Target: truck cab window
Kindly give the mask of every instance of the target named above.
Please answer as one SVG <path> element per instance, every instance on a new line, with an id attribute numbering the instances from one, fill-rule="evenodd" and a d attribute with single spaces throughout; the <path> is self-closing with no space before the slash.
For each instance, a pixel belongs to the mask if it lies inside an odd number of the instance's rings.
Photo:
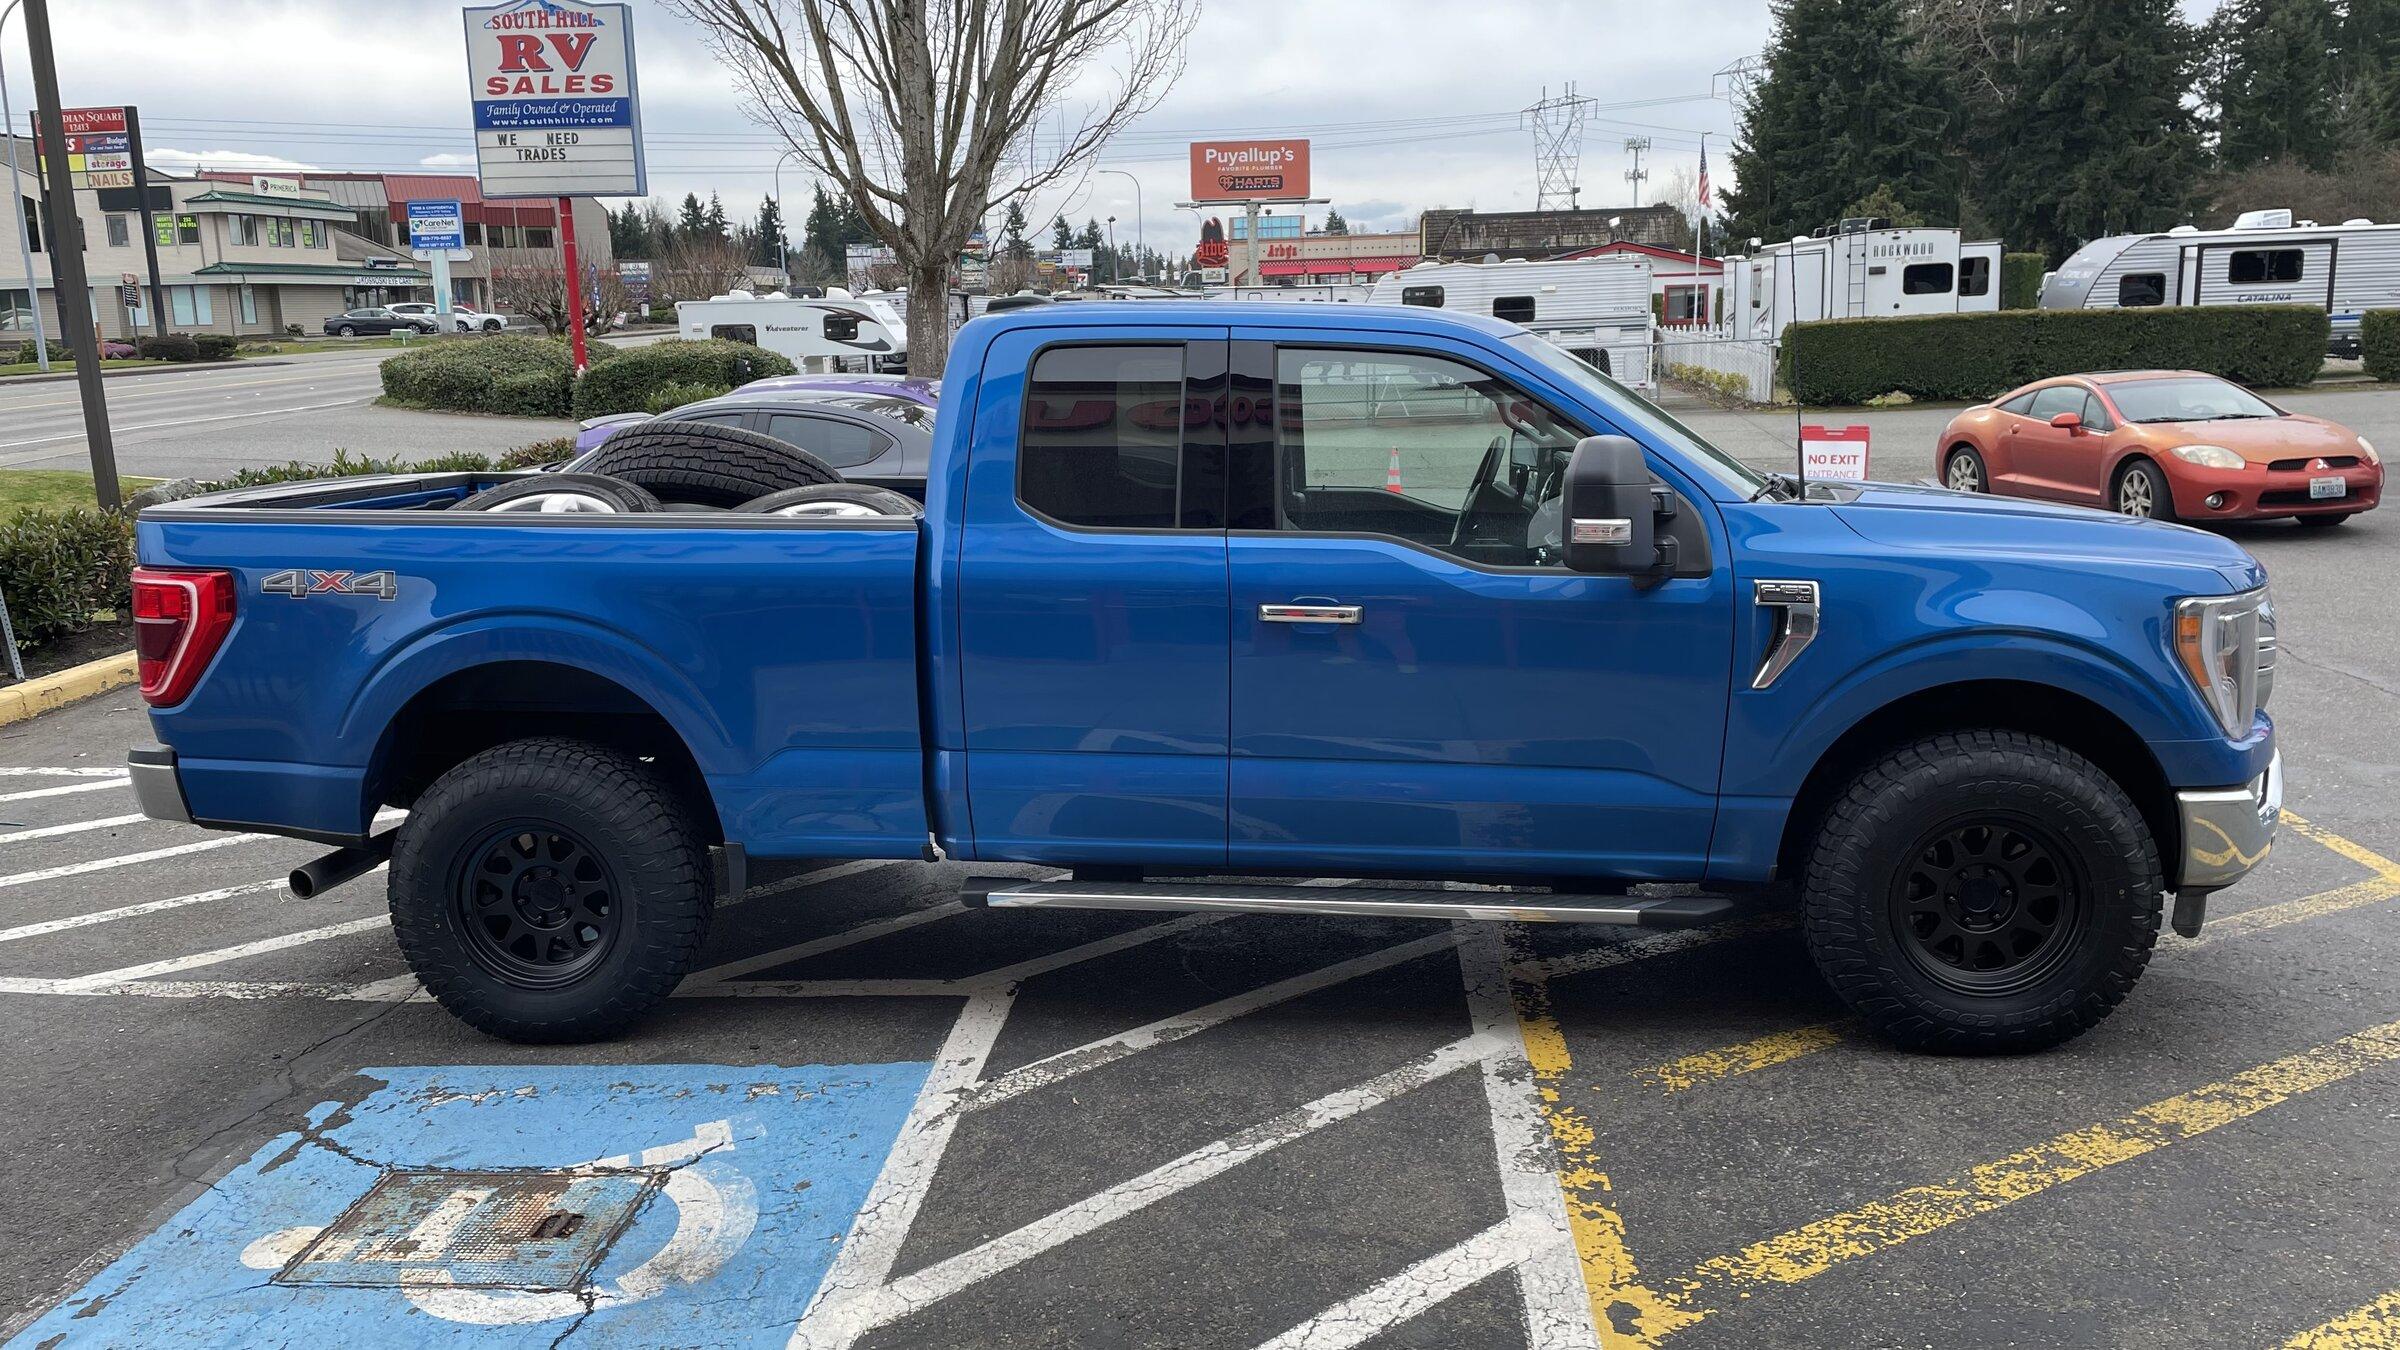
<path id="1" fill-rule="evenodd" d="M 2247 249 L 2230 253 L 2226 281 L 2236 284 L 2297 282 L 2303 278 L 2303 252 L 2298 249 Z"/>
<path id="2" fill-rule="evenodd" d="M 1953 287 L 1953 267 L 1947 263 L 1922 263 L 1906 266 L 1903 272 L 1902 287 L 1904 295 L 1950 294 Z"/>
<path id="3" fill-rule="evenodd" d="M 1540 406 L 1484 371 L 1436 356 L 1359 350 L 1284 348 L 1277 353 L 1277 529 L 1309 533 L 1367 533 L 1391 536 L 1486 566 L 1552 566 L 1560 564 L 1558 500 L 1566 463 L 1579 436 Z"/>
<path id="4" fill-rule="evenodd" d="M 1042 352 L 1033 364 L 1026 400 L 1026 416 L 1019 458 L 1019 499 L 1027 509 L 1062 524 L 1096 528 L 1175 529 L 1184 429 L 1184 349 L 1179 345 L 1059 347 Z"/>
<path id="5" fill-rule="evenodd" d="M 2149 307 L 2162 305 L 2165 301 L 2165 275 L 2159 272 L 2125 274 L 2119 278 L 2117 304 L 2121 307 Z"/>

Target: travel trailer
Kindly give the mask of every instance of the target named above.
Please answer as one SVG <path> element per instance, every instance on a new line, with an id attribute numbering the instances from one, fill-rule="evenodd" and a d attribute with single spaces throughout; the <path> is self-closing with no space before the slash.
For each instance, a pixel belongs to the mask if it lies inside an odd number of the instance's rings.
<path id="1" fill-rule="evenodd" d="M 899 309 L 883 297 L 854 297 L 841 288 L 830 288 L 822 298 L 802 299 L 778 292 L 762 295 L 738 291 L 701 301 L 679 301 L 676 306 L 678 335 L 688 339 L 718 338 L 749 343 L 786 356 L 807 372 L 897 372 L 906 370 L 907 330 Z"/>
<path id="2" fill-rule="evenodd" d="M 1729 337 L 1776 340 L 1785 325 L 1795 321 L 1997 311 L 2000 242 L 1963 240 L 1955 228 L 1893 227 L 1878 218 L 1853 218 L 1809 236 L 1723 259 Z"/>
<path id="3" fill-rule="evenodd" d="M 1373 287 L 1367 284 L 1333 283 L 1328 284 L 1269 285 L 1241 285 L 1209 288 L 1208 298 L 1244 302 L 1295 303 L 1368 303 Z"/>
<path id="4" fill-rule="evenodd" d="M 2106 237 L 2087 244 L 2044 280 L 2039 305 L 2047 310 L 2290 303 L 2323 307 L 2331 318 L 2330 348 L 2338 354 L 2357 354 L 2362 316 L 2367 309 L 2400 307 L 2400 224 L 2377 224 L 2362 218 L 2328 226 L 2305 220 L 2295 222 L 2289 209 L 2242 213 L 2231 228 L 2207 231 L 2186 225 L 2160 233 Z"/>
<path id="5" fill-rule="evenodd" d="M 1428 262 L 1378 278 L 1368 296 L 1369 303 L 1411 305 L 1464 311 L 1514 321 L 1632 387 L 1651 390 L 1652 280 L 1650 261 L 1645 257 L 1612 256 L 1554 261 Z"/>

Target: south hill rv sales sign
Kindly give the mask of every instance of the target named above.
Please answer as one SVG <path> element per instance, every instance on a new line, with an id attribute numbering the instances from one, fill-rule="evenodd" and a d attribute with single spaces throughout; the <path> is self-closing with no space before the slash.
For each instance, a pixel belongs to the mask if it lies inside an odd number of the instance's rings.
<path id="1" fill-rule="evenodd" d="M 630 7 L 624 4 L 577 4 L 562 0 L 515 0 L 497 7 L 465 9 L 464 18 L 482 194 L 486 197 L 646 196 Z"/>

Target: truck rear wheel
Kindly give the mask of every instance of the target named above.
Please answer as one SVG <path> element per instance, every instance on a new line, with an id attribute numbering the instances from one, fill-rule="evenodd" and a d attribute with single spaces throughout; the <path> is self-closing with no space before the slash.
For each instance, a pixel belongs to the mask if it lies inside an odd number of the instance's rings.
<path id="1" fill-rule="evenodd" d="M 521 1043 L 588 1041 L 618 1032 L 668 996 L 692 964 L 706 935 L 713 896 L 704 845 L 682 802 L 654 770 L 622 752 L 565 738 L 533 738 L 495 746 L 460 763 L 427 788 L 400 829 L 391 862 L 390 905 L 397 942 L 419 980 L 445 1009 L 482 1032 Z"/>
<path id="2" fill-rule="evenodd" d="M 644 487 L 666 501 L 731 508 L 768 494 L 798 487 L 842 482 L 839 472 L 805 450 L 768 436 L 700 422 L 658 420 L 630 425 L 567 466 L 569 472 L 607 475 Z"/>
<path id="3" fill-rule="evenodd" d="M 2137 981 L 2156 942 L 2164 888 L 2157 848 L 2139 812 L 2116 783 L 2087 760 L 2052 742 L 2013 731 L 1975 731 L 1936 735 L 1888 754 L 1857 775 L 1828 810 L 1804 870 L 1803 930 L 1812 956 L 1834 991 L 1878 1034 L 1905 1048 L 1955 1054 L 2009 1053 L 2045 1048 L 2071 1039 L 2104 1020 Z"/>

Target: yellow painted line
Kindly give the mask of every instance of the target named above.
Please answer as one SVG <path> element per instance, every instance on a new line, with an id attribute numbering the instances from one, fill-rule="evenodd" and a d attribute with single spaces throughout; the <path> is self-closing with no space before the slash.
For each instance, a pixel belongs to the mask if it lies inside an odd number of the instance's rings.
<path id="1" fill-rule="evenodd" d="M 1805 1281 L 1846 1262 L 1877 1254 L 2183 1140 L 2191 1139 L 2378 1066 L 2400 1061 L 2400 1023 L 2394 1021 L 2252 1069 L 2142 1108 L 2118 1119 L 2067 1133 L 1935 1184 L 1910 1188 L 1882 1200 L 1818 1220 L 1710 1260 L 1660 1289 L 1618 1294 L 1636 1307 L 1659 1309 L 1660 1334 L 1688 1326 L 1763 1289 Z"/>
<path id="2" fill-rule="evenodd" d="M 0 689 L 0 726 L 22 721 L 62 706 L 136 681 L 138 674 L 135 654 L 129 651 Z"/>
<path id="3" fill-rule="evenodd" d="M 2312 823 L 2286 810 L 2281 817 L 2296 833 L 2370 869 L 2386 880 L 2400 882 L 2400 862 L 2395 862 L 2355 842 Z"/>
<path id="4" fill-rule="evenodd" d="M 1844 1020 L 1777 1032 L 1748 1041 L 1683 1057 L 1659 1066 L 1637 1071 L 1634 1077 L 1671 1093 L 1780 1065 L 1843 1043 L 1851 1024 Z"/>
<path id="5" fill-rule="evenodd" d="M 2400 1290 L 2380 1297 L 2367 1305 L 2295 1336 L 2283 1343 L 2283 1350 L 2400 1350 Z"/>

